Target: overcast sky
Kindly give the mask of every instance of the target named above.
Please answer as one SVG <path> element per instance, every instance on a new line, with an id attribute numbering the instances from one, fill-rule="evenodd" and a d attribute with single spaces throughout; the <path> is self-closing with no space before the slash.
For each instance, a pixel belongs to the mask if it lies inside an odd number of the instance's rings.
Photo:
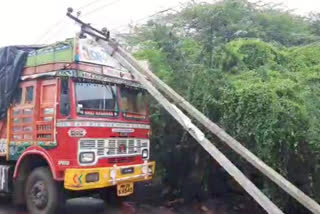
<path id="1" fill-rule="evenodd" d="M 72 35 L 77 28 L 72 21 L 68 20 L 65 15 L 67 7 L 71 6 L 75 9 L 81 8 L 83 18 L 90 23 L 100 26 L 106 26 L 112 30 L 112 32 L 122 30 L 130 23 L 134 23 L 150 15 L 162 10 L 172 7 L 176 7 L 190 0 L 7 0 L 9 1 L 2 0 L 0 8 L 0 23 L 1 29 L 0 42 L 0 46 L 24 44 L 28 44 L 52 42 L 58 40 L 62 40 L 66 37 Z M 294 9 L 296 13 L 305 14 L 311 11 L 320 11 L 320 0 L 263 0 L 267 2 L 281 2 L 290 9 Z"/>

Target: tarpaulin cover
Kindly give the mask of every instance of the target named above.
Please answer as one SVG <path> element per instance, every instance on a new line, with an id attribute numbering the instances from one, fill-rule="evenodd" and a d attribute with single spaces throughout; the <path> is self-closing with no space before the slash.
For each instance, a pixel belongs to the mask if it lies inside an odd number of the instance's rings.
<path id="1" fill-rule="evenodd" d="M 2 119 L 6 116 L 6 112 L 14 94 L 19 82 L 20 76 L 23 70 L 26 60 L 28 54 L 29 48 L 13 47 L 4 47 L 0 49 L 0 119 Z"/>

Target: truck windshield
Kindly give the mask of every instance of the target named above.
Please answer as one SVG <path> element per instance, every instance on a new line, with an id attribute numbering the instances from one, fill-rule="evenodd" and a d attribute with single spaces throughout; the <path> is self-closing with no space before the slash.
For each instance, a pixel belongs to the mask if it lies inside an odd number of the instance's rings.
<path id="1" fill-rule="evenodd" d="M 76 95 L 77 105 L 77 110 L 78 114 L 90 116 L 116 116 L 118 107 L 117 106 L 116 85 L 107 85 L 101 84 L 89 83 L 75 82 Z"/>
<path id="2" fill-rule="evenodd" d="M 123 114 L 123 116 L 129 119 L 143 120 L 146 119 L 147 110 L 146 105 L 146 100 L 145 91 L 141 89 L 132 88 L 123 86 L 120 90 L 121 96 L 121 107 Z"/>

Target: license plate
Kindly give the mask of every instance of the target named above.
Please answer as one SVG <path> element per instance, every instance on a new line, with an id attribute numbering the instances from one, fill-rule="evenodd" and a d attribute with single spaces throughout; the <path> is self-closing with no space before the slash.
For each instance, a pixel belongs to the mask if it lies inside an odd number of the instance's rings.
<path id="1" fill-rule="evenodd" d="M 133 193 L 134 189 L 133 183 L 124 183 L 122 184 L 118 184 L 117 187 L 117 195 L 120 196 L 127 196 Z"/>
<path id="2" fill-rule="evenodd" d="M 124 174 L 130 174 L 134 172 L 134 168 L 132 167 L 128 167 L 130 168 L 125 168 L 121 169 L 121 173 Z"/>

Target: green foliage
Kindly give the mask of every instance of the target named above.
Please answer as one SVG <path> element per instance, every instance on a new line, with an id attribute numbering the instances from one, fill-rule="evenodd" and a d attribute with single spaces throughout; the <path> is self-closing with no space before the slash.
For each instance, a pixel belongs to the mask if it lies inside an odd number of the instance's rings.
<path id="1" fill-rule="evenodd" d="M 135 57 L 139 59 L 147 59 L 151 66 L 151 69 L 155 71 L 156 71 L 156 73 L 163 81 L 167 81 L 168 82 L 171 75 L 172 71 L 168 65 L 167 61 L 167 57 L 164 54 L 164 53 L 156 49 L 147 49 L 145 50 L 138 52 L 140 53 L 135 54 Z"/>
<path id="2" fill-rule="evenodd" d="M 320 34 L 320 13 L 311 13 L 308 18 L 308 20 L 310 24 L 310 27 L 313 34 L 314 32 L 314 34 L 319 36 Z"/>
<path id="3" fill-rule="evenodd" d="M 297 83 L 291 80 L 282 78 L 278 72 L 267 71 L 268 80 L 260 74 L 250 71 L 239 74 L 236 78 L 233 75 L 232 87 L 225 89 L 222 99 L 223 111 L 223 115 L 221 119 L 221 124 L 228 130 L 238 139 L 247 144 L 249 148 L 257 154 L 263 159 L 277 168 L 282 167 L 282 170 L 285 170 L 286 158 L 281 155 L 285 152 L 282 148 L 285 143 L 285 150 L 289 148 L 295 151 L 296 144 L 305 139 L 305 131 L 301 131 L 307 129 L 307 122 L 305 112 L 305 107 L 302 103 L 302 100 L 297 97 L 296 92 L 299 89 Z"/>
<path id="4" fill-rule="evenodd" d="M 286 58 L 284 54 L 275 47 L 269 44 L 256 39 L 239 39 L 228 43 L 224 46 L 222 50 L 218 52 L 215 58 L 216 63 L 222 70 L 227 72 L 233 70 L 235 71 L 240 69 L 243 70 L 251 70 L 256 69 L 262 66 L 268 66 L 272 68 L 279 64 L 282 64 L 286 62 Z"/>
<path id="5" fill-rule="evenodd" d="M 224 0 L 214 4 L 204 3 L 199 4 L 191 3 L 175 14 L 161 16 L 145 25 L 137 27 L 129 40 L 130 44 L 138 49 L 136 55 L 139 59 L 148 60 L 153 71 L 200 110 L 225 129 L 248 148 L 306 192 L 320 200 L 320 181 L 319 177 L 320 161 L 320 78 L 319 74 L 320 64 L 320 47 L 317 16 L 307 18 L 294 15 L 288 12 L 275 9 L 269 6 L 261 7 L 243 0 Z M 162 167 L 162 176 L 168 179 L 175 188 L 182 185 L 184 177 L 177 180 L 176 168 L 173 154 L 177 153 L 191 166 L 196 166 L 200 161 L 202 166 L 207 166 L 208 158 L 203 154 L 199 160 L 190 159 L 188 151 L 193 151 L 195 157 L 202 152 L 195 148 L 193 142 L 177 124 L 157 104 L 152 102 L 152 116 L 154 139 L 154 157 Z M 273 186 L 266 184 L 266 192 L 286 208 L 289 213 L 306 213 L 306 211 L 291 205 L 297 202 L 289 201 Z M 246 168 L 247 164 L 231 156 L 240 166 Z M 205 172 L 202 176 L 203 188 L 207 188 Z M 177 144 L 186 146 L 186 150 L 177 149 Z M 253 173 L 249 169 L 248 174 Z"/>
<path id="6" fill-rule="evenodd" d="M 308 72 L 315 71 L 319 71 L 320 61 L 320 43 L 313 43 L 306 46 L 298 47 L 291 48 L 288 55 L 291 61 L 290 65 L 290 69 L 293 71 L 304 71 Z"/>
<path id="7" fill-rule="evenodd" d="M 307 22 L 303 18 L 295 16 L 287 12 L 280 13 L 276 10 L 267 10 L 261 12 L 255 17 L 260 29 L 260 36 L 266 41 L 276 41 L 286 46 L 307 44 L 315 40 L 317 36 L 312 34 L 311 30 Z"/>

